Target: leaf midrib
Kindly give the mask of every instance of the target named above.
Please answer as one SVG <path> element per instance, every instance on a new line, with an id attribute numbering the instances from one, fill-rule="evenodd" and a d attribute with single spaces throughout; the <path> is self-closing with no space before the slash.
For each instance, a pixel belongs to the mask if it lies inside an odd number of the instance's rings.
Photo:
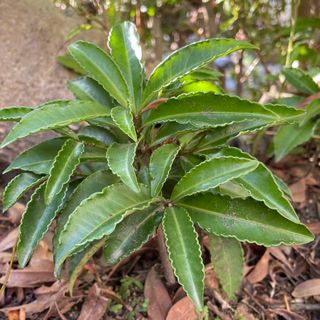
<path id="1" fill-rule="evenodd" d="M 117 86 L 115 86 L 111 80 L 107 77 L 105 77 L 105 75 L 104 71 L 100 70 L 100 67 L 96 64 L 94 59 L 90 59 L 90 61 L 95 69 L 101 74 L 104 79 L 107 79 L 108 83 L 112 89 L 113 90 L 116 92 L 117 96 L 117 101 L 120 97 L 121 100 L 123 100 L 122 93 L 121 95 L 121 90 L 118 90 Z M 97 77 L 93 74 L 92 77 L 96 79 L 95 80 L 103 86 L 105 90 L 109 92 L 110 91 L 106 88 L 104 83 L 101 83 L 101 81 L 95 78 Z M 114 62 L 111 58 L 111 57 L 106 54 L 107 53 L 101 52 L 104 54 L 110 59 L 112 65 L 113 64 L 116 70 L 118 68 Z M 77 58 L 74 57 L 81 66 L 85 69 L 86 69 L 83 65 L 83 63 L 80 63 Z M 122 76 L 120 70 L 118 70 L 120 77 L 121 80 L 124 81 Z M 83 54 L 83 51 L 78 49 L 77 48 L 78 53 Z M 123 101 L 118 101 L 121 103 L 123 103 Z M 126 98 L 123 99 L 126 101 Z M 125 88 L 127 87 L 125 86 L 124 86 Z"/>
<path id="2" fill-rule="evenodd" d="M 232 217 L 227 212 L 227 214 L 220 212 L 214 211 L 210 211 L 203 208 L 191 206 L 184 203 L 179 203 L 179 206 L 183 206 L 182 207 L 191 209 L 191 210 L 203 212 L 209 215 L 218 216 L 231 220 L 233 219 L 241 222 L 245 222 L 246 224 L 250 224 L 254 226 L 262 226 L 263 228 L 267 228 L 275 230 L 285 231 L 287 233 L 297 235 L 297 234 L 302 237 L 310 239 L 306 236 L 296 232 L 288 230 L 289 229 L 284 229 L 271 225 L 262 223 L 257 221 L 249 220 L 243 218 L 238 216 L 234 216 Z M 295 225 L 299 225 L 301 224 L 297 224 Z"/>
<path id="3" fill-rule="evenodd" d="M 219 175 L 217 175 L 213 178 L 209 177 L 207 179 L 201 180 L 202 181 L 197 183 L 199 184 L 194 184 L 188 188 L 186 188 L 181 192 L 177 195 L 175 195 L 174 199 L 179 199 L 183 193 L 184 196 L 189 195 L 188 192 L 198 186 L 200 186 L 204 183 L 206 183 L 210 181 L 210 180 L 214 180 L 222 178 L 226 174 L 225 172 L 224 172 Z M 246 169 L 250 170 L 252 166 L 252 171 L 258 164 L 259 163 L 255 160 L 249 160 L 243 163 L 246 164 L 246 165 L 236 169 L 230 170 L 227 173 L 227 175 L 229 175 L 238 171 Z M 189 171 L 185 176 L 181 178 L 181 179 L 177 184 L 176 186 L 184 182 L 185 179 L 189 178 L 193 171 Z M 231 177 L 224 181 L 225 182 L 235 179 L 237 177 Z M 195 170 L 199 168 L 201 168 L 201 163 L 199 166 L 195 167 Z M 197 193 L 208 189 L 206 188 L 198 191 L 197 192 Z M 219 185 L 218 183 L 217 185 L 213 185 L 213 186 L 209 188 L 213 188 Z M 254 167 L 253 165 L 255 162 L 256 166 Z M 207 162 L 208 163 L 211 161 L 209 160 Z"/>

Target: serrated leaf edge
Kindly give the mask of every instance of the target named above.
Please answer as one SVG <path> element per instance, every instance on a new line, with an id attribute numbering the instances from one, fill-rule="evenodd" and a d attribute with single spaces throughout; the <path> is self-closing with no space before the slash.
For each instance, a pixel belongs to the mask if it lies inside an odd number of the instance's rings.
<path id="1" fill-rule="evenodd" d="M 265 199 L 258 199 L 257 197 L 253 196 L 252 192 L 245 187 L 241 182 L 237 181 L 233 181 L 233 182 L 242 186 L 250 194 L 251 198 L 255 199 L 256 201 L 263 202 L 265 205 L 267 207 L 278 212 L 280 215 L 294 223 L 296 223 L 300 224 L 299 218 L 298 217 L 292 205 L 288 200 L 284 193 L 279 186 L 274 176 L 274 175 L 268 167 L 257 159 L 248 153 L 243 151 L 240 149 L 235 147 L 229 146 L 225 146 L 219 149 L 225 148 L 223 149 L 231 149 L 229 150 L 235 149 L 239 151 L 245 155 L 243 158 L 247 158 L 245 156 L 253 160 L 255 160 L 259 163 L 257 167 L 260 165 L 269 173 L 277 189 L 280 193 L 282 197 L 288 204 L 294 214 L 295 214 L 296 220 L 289 219 L 289 217 L 281 212 L 275 207 L 272 207 L 268 204 L 267 203 Z M 220 158 L 225 156 L 218 156 L 214 158 Z M 255 169 L 249 172 L 249 173 L 255 170 Z M 241 176 L 237 178 L 241 179 Z"/>
<path id="2" fill-rule="evenodd" d="M 108 165 L 112 173 L 118 177 L 119 177 L 122 182 L 131 189 L 135 192 L 139 192 L 141 190 L 133 190 L 132 188 L 122 181 L 122 177 L 117 173 L 112 170 L 112 166 L 110 166 L 109 159 L 109 151 L 111 147 L 115 144 L 121 144 L 119 143 L 115 142 L 111 144 L 107 150 L 106 155 Z M 130 166 L 134 167 L 133 168 L 135 180 L 134 183 L 137 186 L 139 186 L 136 175 L 134 166 L 133 165 L 135 157 L 134 156 L 131 162 L 130 161 Z M 134 153 L 136 153 L 137 144 L 135 144 L 135 147 Z M 134 144 L 135 143 L 132 143 L 130 144 Z"/>
<path id="3" fill-rule="evenodd" d="M 149 234 L 147 236 L 144 241 L 141 242 L 140 246 L 139 246 L 125 254 L 115 261 L 114 264 L 115 264 L 121 261 L 132 254 L 134 252 L 138 250 L 143 247 L 144 244 L 150 239 L 154 232 L 157 227 L 157 225 L 154 225 L 152 232 Z M 138 227 L 148 219 L 150 219 L 150 216 L 153 215 L 157 214 L 157 211 L 161 211 L 161 207 L 158 207 L 147 217 L 140 223 L 137 225 L 135 226 Z M 105 247 L 107 244 L 108 239 L 107 239 Z M 158 225 L 162 222 L 160 221 Z M 163 214 L 163 210 L 162 213 L 160 214 Z M 131 213 L 134 214 L 134 213 L 135 212 Z M 128 216 L 129 215 L 125 216 L 128 217 Z"/>
<path id="4" fill-rule="evenodd" d="M 174 266 L 173 263 L 172 255 L 169 249 L 168 245 L 166 246 L 171 266 L 178 281 L 189 298 L 192 300 L 192 298 L 189 294 L 188 290 L 185 288 L 184 284 L 180 281 L 180 277 L 178 276 L 177 271 Z M 194 224 L 188 212 L 185 208 L 181 207 L 177 207 L 185 211 L 186 215 L 190 222 L 191 222 L 194 235 L 195 236 L 197 240 L 199 236 L 195 229 Z M 202 254 L 201 247 L 198 240 L 197 242 L 198 252 L 198 256 L 202 262 Z M 162 222 L 162 226 L 166 244 L 168 241 L 167 233 L 165 228 L 165 224 L 163 223 Z M 202 283 L 204 283 L 205 276 L 205 272 L 203 263 L 201 263 L 202 267 Z M 164 214 L 163 221 L 165 221 L 166 217 Z M 202 298 L 202 305 L 203 303 L 203 296 Z M 203 294 L 204 296 L 204 291 Z"/>
<path id="5" fill-rule="evenodd" d="M 20 121 L 20 119 L 24 116 L 18 116 L 20 117 L 14 116 L 9 116 L 9 115 L 6 117 L 1 116 L 1 112 L 10 111 L 19 111 L 19 110 L 23 111 L 27 111 L 26 114 L 32 111 L 35 108 L 29 107 L 17 106 L 14 106 L 10 107 L 2 108 L 0 112 L 0 121 Z"/>
<path id="6" fill-rule="evenodd" d="M 131 112 L 129 112 L 130 122 L 131 120 L 133 130 L 133 134 L 132 136 L 132 132 L 124 130 L 122 124 L 120 124 L 114 116 L 113 111 L 114 109 L 119 108 L 125 108 L 120 106 L 118 107 L 114 107 L 116 108 L 111 109 L 111 117 L 114 122 L 119 129 L 135 142 L 137 142 L 137 137 L 133 120 L 133 117 Z"/>
<path id="7" fill-rule="evenodd" d="M 17 252 L 21 242 L 20 238 L 21 232 L 21 227 L 23 224 L 25 218 L 25 214 L 28 210 L 29 206 L 32 202 L 34 198 L 38 195 L 37 193 L 45 183 L 45 182 L 42 184 L 35 190 L 26 206 L 24 213 L 23 213 L 19 227 L 19 232 L 17 246 Z M 63 201 L 66 195 L 67 191 L 67 189 L 66 189 L 62 192 L 64 192 L 63 196 L 62 196 L 60 205 L 57 208 L 53 215 L 53 217 L 49 222 L 47 227 L 41 235 L 37 244 L 38 244 L 43 237 L 47 232 L 53 220 L 55 219 L 56 215 L 62 207 L 63 205 Z M 22 265 L 19 260 L 19 264 L 23 269 L 27 263 L 29 261 L 25 261 Z M 36 247 L 37 246 L 35 246 L 32 251 L 34 251 Z"/>
<path id="8" fill-rule="evenodd" d="M 2 148 L 13 142 L 17 140 L 33 134 L 41 132 L 46 131 L 50 128 L 52 130 L 63 127 L 64 127 L 71 123 L 68 121 L 61 123 L 52 127 L 48 124 L 44 127 L 39 130 L 40 129 L 35 129 L 31 130 L 27 135 L 18 136 L 20 137 L 14 139 L 13 141 L 12 138 L 8 141 L 6 141 L 8 136 L 12 131 L 13 130 L 23 124 L 24 124 L 24 121 L 25 117 L 23 117 L 20 122 L 19 122 L 13 127 L 9 133 L 2 142 L 0 146 L 0 148 Z M 33 112 L 41 110 L 42 107 L 46 107 L 52 103 L 49 103 L 42 105 L 34 109 L 26 115 L 32 115 Z M 73 100 L 71 101 L 67 101 L 68 104 L 73 101 L 77 101 L 80 104 L 85 104 L 89 102 L 85 101 L 77 100 Z M 72 122 L 77 122 L 82 120 L 82 116 L 81 118 L 77 117 L 76 116 Z M 58 100 L 57 103 L 58 103 L 62 101 L 63 103 L 63 100 Z M 93 117 L 96 118 L 100 116 L 96 115 Z M 107 111 L 109 110 L 105 108 L 106 112 Z M 86 119 L 89 120 L 89 118 Z M 100 115 L 103 116 L 105 115 Z"/>
<path id="9" fill-rule="evenodd" d="M 211 161 L 213 159 L 209 159 L 199 163 L 199 164 L 195 166 L 184 175 L 176 184 L 174 188 L 183 182 L 182 180 L 188 175 L 190 174 L 195 170 L 202 165 L 207 163 Z M 226 182 L 227 182 L 234 179 L 238 177 L 246 174 L 254 170 L 259 165 L 259 161 L 254 159 L 250 160 L 251 159 L 247 159 L 249 163 L 249 161 L 256 162 L 256 166 L 245 173 L 239 175 L 239 176 L 231 178 L 225 181 Z M 210 189 L 212 187 L 205 189 L 197 191 L 198 192 L 193 192 L 185 194 L 182 197 L 191 196 L 189 195 L 197 194 L 201 192 L 204 192 Z M 245 159 L 243 158 L 231 156 L 220 156 L 222 157 L 217 157 L 217 159 L 221 159 L 222 158 L 227 159 L 225 158 L 240 159 Z M 172 199 L 174 200 L 179 200 L 181 199 L 181 196 L 174 196 L 176 197 Z"/>
<path id="10" fill-rule="evenodd" d="M 201 46 L 204 43 L 210 42 L 210 41 L 214 40 L 230 42 L 234 41 L 234 39 L 220 38 L 216 38 L 212 39 L 201 40 L 187 45 L 173 52 L 155 67 L 151 73 L 147 81 L 146 88 L 147 89 L 149 83 L 153 78 L 154 75 L 159 68 L 165 67 L 166 64 L 171 62 L 172 59 L 180 55 L 182 51 L 189 47 Z M 168 86 L 179 79 L 193 71 L 206 65 L 211 61 L 213 61 L 221 57 L 229 54 L 233 52 L 238 50 L 251 49 L 258 49 L 257 47 L 247 42 L 243 42 L 249 47 L 245 48 L 242 48 L 238 45 L 231 49 L 227 50 L 223 53 L 214 56 L 202 63 L 178 76 L 175 77 L 164 85 L 160 87 L 160 89 Z M 150 100 L 150 97 L 157 91 L 151 91 L 145 98 L 143 95 L 142 104 L 143 105 Z"/>
<path id="11" fill-rule="evenodd" d="M 192 220 L 195 224 L 199 225 L 200 228 L 204 230 L 208 233 L 211 233 L 217 236 L 222 236 L 228 238 L 234 238 L 241 242 L 256 243 L 254 244 L 261 245 L 266 247 L 270 247 L 283 245 L 287 245 L 302 244 L 299 242 L 293 242 L 295 241 L 290 242 L 278 241 L 280 242 L 275 242 L 271 244 L 265 243 L 267 242 L 262 242 L 250 240 L 246 238 L 245 239 L 241 239 L 234 235 L 231 236 L 231 235 L 223 233 L 224 232 L 219 233 L 209 229 L 205 227 L 200 223 L 196 221 Z M 187 210 L 188 206 L 183 203 L 177 203 L 177 205 Z M 296 223 L 294 224 L 300 225 L 304 227 L 309 231 L 311 235 L 313 235 L 308 228 L 304 225 L 300 223 Z M 294 232 L 289 231 L 286 229 L 280 229 L 292 234 L 297 234 Z M 276 229 L 276 230 L 280 228 L 278 228 L 272 226 L 271 228 Z M 258 223 L 254 222 L 256 224 L 264 225 L 259 222 Z M 221 217 L 224 214 L 218 213 Z M 225 196 L 231 199 L 233 199 L 231 197 L 227 196 Z M 243 221 L 247 222 L 247 219 Z M 239 220 L 241 219 L 240 217 Z"/>
<path id="12" fill-rule="evenodd" d="M 2 199 L 3 207 L 3 211 L 7 211 L 15 202 L 9 206 L 6 205 L 6 195 L 10 187 L 22 174 L 26 173 L 28 172 L 23 172 L 17 175 L 8 183 L 3 192 Z M 17 202 L 23 194 L 31 189 L 38 184 L 44 181 L 47 177 L 45 176 L 43 177 L 39 177 L 34 183 L 30 184 L 27 188 L 22 191 L 16 199 Z"/>
<path id="13" fill-rule="evenodd" d="M 110 55 L 101 48 L 95 44 L 91 42 L 88 41 L 78 40 L 77 43 L 80 43 L 93 45 L 101 52 L 109 58 L 113 63 L 115 67 L 119 72 L 120 76 L 122 80 L 125 85 L 127 97 L 125 98 L 127 103 L 128 103 L 128 99 L 129 91 L 127 83 L 125 80 L 121 71 L 117 64 Z M 97 80 L 95 76 L 93 77 L 92 75 L 92 78 L 100 84 L 104 89 L 105 90 L 120 103 L 122 103 L 116 99 L 112 93 L 109 92 L 109 90 L 107 90 L 101 81 Z M 87 72 L 87 68 L 81 63 L 78 60 L 72 53 L 69 49 L 69 52 L 74 59 L 81 67 L 81 68 Z M 90 59 L 92 63 L 94 60 Z M 99 66 L 98 69 L 100 69 Z M 124 107 L 126 106 L 125 104 Z"/>
<path id="14" fill-rule="evenodd" d="M 64 227 L 61 231 L 58 243 L 59 245 L 63 244 L 61 239 L 63 234 L 66 233 L 67 226 L 69 225 L 71 218 L 86 202 L 90 201 L 97 196 L 101 195 L 107 191 L 109 189 L 117 185 L 126 185 L 122 183 L 117 183 L 108 186 L 105 188 L 100 192 L 98 192 L 94 193 L 87 198 L 83 200 L 69 216 L 67 221 Z M 142 210 L 146 208 L 152 204 L 153 202 L 157 200 L 156 198 L 152 199 L 151 198 L 146 203 L 146 201 L 142 203 L 144 205 L 141 207 L 135 207 L 125 211 L 122 216 L 122 218 L 114 225 L 114 229 L 109 233 L 111 234 L 114 230 L 117 224 L 121 222 L 127 216 L 131 213 L 137 210 Z M 59 264 L 56 264 L 55 269 L 60 267 L 68 256 L 71 256 L 78 248 L 95 240 L 98 240 L 102 238 L 100 237 L 95 237 L 93 238 L 82 243 L 82 242 L 73 247 L 73 250 L 66 254 L 60 258 Z"/>
<path id="15" fill-rule="evenodd" d="M 44 197 L 45 195 L 45 199 L 48 203 L 52 200 L 52 196 L 50 199 L 48 196 L 47 191 L 48 183 L 50 180 L 51 175 L 53 170 L 55 169 L 55 165 L 58 163 L 60 155 L 65 151 L 65 149 L 69 147 L 69 144 L 74 142 L 75 141 L 70 139 L 65 141 L 61 148 L 54 159 L 49 173 L 47 182 Z M 75 148 L 80 147 L 79 154 L 75 165 L 73 169 L 69 174 L 69 175 L 64 183 L 56 193 L 57 194 L 59 194 L 70 180 L 72 176 L 80 162 L 81 156 L 84 150 L 84 145 L 83 143 L 79 143 L 77 142 L 75 146 Z M 67 157 L 69 158 L 73 155 L 72 154 Z"/>
<path id="16" fill-rule="evenodd" d="M 168 165 L 168 169 L 167 173 L 164 177 L 163 181 L 161 183 L 157 189 L 159 190 L 155 190 L 152 193 L 151 182 L 155 177 L 152 175 L 151 164 L 152 162 L 156 152 L 159 153 L 161 148 L 162 147 L 157 148 L 152 154 L 150 158 L 149 166 L 150 182 L 150 188 L 151 196 L 155 196 L 161 191 L 163 186 L 167 180 L 168 176 L 169 176 L 172 165 L 175 159 L 181 148 L 182 147 L 177 145 L 176 144 L 177 148 L 173 154 L 172 158 Z M 156 191 L 158 192 L 155 192 Z"/>

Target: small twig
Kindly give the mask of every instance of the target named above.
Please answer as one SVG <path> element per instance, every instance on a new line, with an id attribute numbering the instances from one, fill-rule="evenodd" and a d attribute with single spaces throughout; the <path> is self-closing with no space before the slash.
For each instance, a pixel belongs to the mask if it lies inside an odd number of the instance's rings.
<path id="1" fill-rule="evenodd" d="M 167 98 L 160 98 L 158 99 L 154 101 L 153 101 L 146 106 L 146 107 L 141 110 L 141 113 L 146 112 L 146 111 L 156 109 L 158 106 L 160 104 L 167 101 L 169 99 Z"/>
<path id="2" fill-rule="evenodd" d="M 208 308 L 212 311 L 219 317 L 223 320 L 231 320 L 231 318 L 227 315 L 220 311 L 216 305 L 215 305 L 210 301 L 208 301 L 207 304 Z"/>
<path id="3" fill-rule="evenodd" d="M 217 290 L 212 290 L 213 295 L 216 300 L 220 303 L 222 310 L 230 309 L 230 310 L 234 311 L 234 309 L 230 306 L 228 302 L 224 300 L 220 294 Z"/>
<path id="4" fill-rule="evenodd" d="M 0 290 L 0 297 L 3 294 L 9 280 L 9 279 L 12 269 L 13 264 L 16 251 L 16 249 L 18 241 L 19 238 L 17 238 L 14 245 L 11 257 L 9 264 L 9 268 L 5 276 L 5 278 Z"/>
<path id="5" fill-rule="evenodd" d="M 286 308 L 289 312 L 290 310 L 291 312 L 290 307 L 287 295 L 285 293 L 283 297 Z"/>

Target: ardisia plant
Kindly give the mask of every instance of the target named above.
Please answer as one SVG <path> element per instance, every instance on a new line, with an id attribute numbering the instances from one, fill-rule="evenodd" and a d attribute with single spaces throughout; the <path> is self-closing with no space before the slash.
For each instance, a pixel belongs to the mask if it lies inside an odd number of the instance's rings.
<path id="1" fill-rule="evenodd" d="M 77 41 L 69 46 L 70 55 L 86 75 L 69 82 L 68 87 L 75 96 L 74 100 L 52 101 L 33 109 L 29 107 L 13 107 L 2 109 L 0 115 L 2 120 L 17 122 L 2 142 L 1 148 L 29 135 L 48 130 L 54 131 L 58 136 L 41 143 L 22 153 L 7 167 L 6 172 L 17 169 L 21 172 L 6 187 L 3 197 L 4 211 L 13 205 L 25 192 L 35 188 L 21 220 L 17 254 L 20 267 L 26 267 L 34 250 L 54 220 L 56 224 L 53 242 L 55 273 L 59 278 L 64 265 L 69 271 L 70 291 L 85 262 L 102 247 L 107 264 L 115 264 L 142 246 L 156 231 L 163 232 L 168 255 L 176 278 L 199 311 L 204 310 L 204 269 L 198 231 L 208 234 L 214 268 L 220 278 L 222 287 L 229 298 L 233 299 L 240 285 L 243 264 L 242 241 L 267 246 L 302 244 L 313 241 L 313 235 L 300 221 L 289 201 L 289 191 L 285 184 L 262 163 L 249 154 L 227 144 L 232 138 L 268 127 L 297 121 L 305 111 L 282 105 L 263 105 L 221 93 L 216 84 L 209 79 L 216 73 L 205 67 L 212 61 L 237 50 L 257 48 L 248 43 L 231 39 L 210 39 L 190 44 L 172 53 L 146 77 L 142 61 L 138 35 L 133 24 L 125 22 L 115 26 L 110 32 L 108 40 L 109 54 L 90 42 Z"/>

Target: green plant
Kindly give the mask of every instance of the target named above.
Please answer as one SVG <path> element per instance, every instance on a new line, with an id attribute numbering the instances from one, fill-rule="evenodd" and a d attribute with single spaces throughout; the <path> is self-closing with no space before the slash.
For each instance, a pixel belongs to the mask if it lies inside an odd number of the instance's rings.
<path id="1" fill-rule="evenodd" d="M 267 246 L 308 243 L 314 237 L 300 221 L 289 201 L 286 187 L 265 165 L 247 153 L 225 144 L 238 135 L 285 123 L 296 122 L 304 111 L 282 105 L 265 105 L 214 92 L 201 92 L 201 85 L 196 92 L 175 96 L 175 90 L 179 91 L 184 78 L 217 58 L 241 49 L 256 49 L 250 43 L 228 39 L 211 39 L 191 44 L 175 52 L 158 65 L 147 80 L 140 58 L 139 38 L 132 23 L 125 22 L 114 27 L 110 33 L 108 43 L 110 55 L 91 43 L 79 41 L 69 46 L 69 51 L 74 60 L 88 75 L 69 82 L 69 88 L 77 99 L 69 101 L 53 101 L 35 108 L 13 107 L 0 110 L 0 119 L 18 122 L 2 142 L 1 147 L 34 133 L 51 129 L 61 136 L 41 143 L 19 155 L 6 170 L 20 169 L 22 173 L 16 176 L 5 189 L 3 201 L 5 210 L 18 200 L 27 190 L 36 187 L 21 221 L 17 254 L 20 267 L 26 266 L 35 248 L 55 218 L 56 226 L 53 242 L 56 276 L 60 274 L 64 262 L 69 258 L 70 290 L 82 266 L 99 248 L 104 247 L 104 255 L 107 263 L 114 264 L 142 246 L 159 227 L 163 229 L 170 261 L 179 282 L 199 310 L 203 310 L 204 270 L 196 225 L 209 234 L 213 261 L 217 262 L 216 270 L 229 297 L 233 298 L 241 280 L 242 252 L 240 241 L 252 242 Z M 84 124 L 78 131 L 68 125 L 80 122 Z"/>
<path id="2" fill-rule="evenodd" d="M 280 99 L 281 102 L 293 106 L 297 105 L 301 107 L 305 107 L 306 112 L 300 116 L 300 120 L 295 123 L 286 125 L 279 128 L 275 137 L 274 138 L 274 148 L 275 158 L 278 162 L 298 146 L 310 140 L 316 133 L 319 129 L 320 109 L 320 88 L 309 75 L 302 70 L 297 68 L 284 68 L 283 71 L 286 81 L 294 87 L 299 95 L 292 95 L 289 97 Z"/>

